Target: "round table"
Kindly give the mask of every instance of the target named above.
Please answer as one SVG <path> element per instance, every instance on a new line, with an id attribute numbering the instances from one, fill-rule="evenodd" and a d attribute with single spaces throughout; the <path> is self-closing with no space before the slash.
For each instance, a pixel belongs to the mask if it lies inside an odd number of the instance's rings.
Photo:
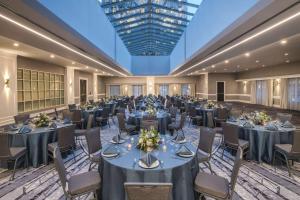
<path id="1" fill-rule="evenodd" d="M 147 182 L 162 183 L 167 182 L 173 184 L 173 200 L 194 200 L 194 195 L 193 186 L 194 180 L 199 170 L 196 156 L 188 158 L 184 158 L 176 156 L 175 153 L 180 146 L 181 145 L 171 142 L 171 136 L 160 136 L 165 139 L 167 148 L 164 152 L 161 143 L 158 149 L 153 151 L 152 154 L 156 156 L 163 164 L 156 168 L 152 169 L 144 169 L 139 166 L 137 161 L 135 165 L 134 159 L 138 160 L 145 153 L 134 147 L 135 146 L 139 136 L 133 136 L 135 142 L 132 144 L 132 148 L 129 151 L 128 145 L 131 141 L 129 138 L 125 143 L 117 145 L 120 152 L 120 156 L 115 158 L 107 158 L 102 156 L 102 161 L 99 169 L 102 179 L 102 198 L 105 200 L 121 200 L 125 199 L 124 182 Z M 188 142 L 184 144 L 195 153 L 197 149 L 190 143 Z M 103 149 L 107 148 L 107 144 Z"/>
<path id="2" fill-rule="evenodd" d="M 202 115 L 203 117 L 203 122 L 204 126 L 208 126 L 208 119 L 207 114 L 208 112 L 212 112 L 212 116 L 216 115 L 215 114 L 215 110 L 217 109 L 213 108 L 209 108 L 197 107 L 194 109 L 196 109 L 197 115 Z"/>
<path id="3" fill-rule="evenodd" d="M 239 127 L 239 138 L 244 140 L 249 141 L 249 153 L 248 155 L 250 160 L 255 160 L 259 162 L 259 163 L 263 161 L 270 163 L 272 162 L 274 147 L 275 144 L 292 144 L 293 138 L 293 133 L 295 130 L 295 128 L 287 128 L 279 127 L 279 129 L 275 131 L 265 129 L 265 126 L 261 126 L 257 125 L 253 128 L 249 128 L 243 127 L 244 120 L 237 120 L 236 122 L 232 122 L 226 121 Z"/>
<path id="4" fill-rule="evenodd" d="M 167 132 L 168 125 L 172 122 L 171 119 L 170 114 L 166 112 L 157 112 L 156 114 L 156 118 L 158 121 L 158 130 L 160 134 L 166 134 Z M 135 125 L 139 128 L 138 129 L 140 128 L 141 120 L 144 118 L 142 117 L 149 115 L 145 112 L 137 111 L 136 112 L 129 114 L 128 123 L 131 124 Z"/>

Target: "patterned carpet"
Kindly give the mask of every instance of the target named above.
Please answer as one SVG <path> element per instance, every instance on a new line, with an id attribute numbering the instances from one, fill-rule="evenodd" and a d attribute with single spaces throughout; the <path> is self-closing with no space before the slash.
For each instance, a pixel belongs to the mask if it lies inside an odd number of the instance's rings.
<path id="1" fill-rule="evenodd" d="M 237 200 L 242 199 L 280 199 L 293 200 L 300 199 L 300 173 L 296 171 L 296 175 L 292 178 L 288 177 L 287 171 L 285 167 L 281 167 L 275 172 L 272 166 L 264 163 L 260 164 L 250 161 L 245 161 L 240 171 L 238 180 L 233 199 Z M 58 176 L 54 168 L 53 162 L 46 166 L 43 165 L 38 168 L 20 169 L 16 171 L 15 181 L 9 181 L 9 177 L 12 171 L 4 170 L 0 173 L 0 199 L 7 200 L 18 199 L 23 200 L 34 199 L 38 200 L 43 199 L 53 200 L 60 199 L 64 199 L 63 192 L 59 182 Z M 215 152 L 211 161 L 213 171 L 216 174 L 230 179 L 231 171 L 234 160 L 234 157 L 228 152 L 225 153 L 224 159 L 221 158 L 221 149 Z M 64 160 L 67 170 L 70 175 L 88 171 L 89 162 L 86 155 L 82 149 L 78 147 L 76 154 L 76 163 L 71 154 Z M 102 143 L 105 144 L 116 134 L 118 130 L 116 126 L 112 124 L 111 128 L 105 127 L 101 129 L 101 135 Z M 196 138 L 199 133 L 199 127 L 193 126 L 188 126 L 187 123 L 184 129 L 187 136 L 187 141 L 192 141 L 195 146 L 198 142 Z M 93 194 L 83 196 L 78 199 L 93 199 Z M 216 137 L 214 146 L 219 144 L 220 140 Z M 200 164 L 204 171 L 209 171 L 209 170 Z M 300 168 L 298 162 L 295 166 Z"/>

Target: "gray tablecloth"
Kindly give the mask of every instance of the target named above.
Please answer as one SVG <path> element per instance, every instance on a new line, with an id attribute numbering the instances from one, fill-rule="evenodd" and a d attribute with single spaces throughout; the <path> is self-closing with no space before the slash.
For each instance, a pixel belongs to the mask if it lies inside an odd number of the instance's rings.
<path id="1" fill-rule="evenodd" d="M 124 182 L 169 182 L 173 184 L 173 200 L 194 200 L 193 183 L 199 169 L 196 157 L 186 158 L 176 157 L 175 152 L 180 146 L 171 142 L 166 139 L 167 151 L 165 152 L 162 151 L 162 144 L 159 149 L 152 152 L 156 157 L 164 162 L 163 166 L 153 169 L 144 169 L 138 166 L 138 162 L 134 167 L 134 157 L 138 160 L 143 153 L 134 147 L 128 151 L 127 148 L 129 141 L 124 144 L 119 145 L 121 156 L 113 159 L 102 157 L 102 161 L 99 170 L 102 177 L 102 198 L 105 200 L 121 200 L 125 199 Z M 186 143 L 186 146 L 195 152 L 196 148 L 189 143 Z M 135 137 L 135 141 L 137 141 L 137 137 Z"/>
<path id="2" fill-rule="evenodd" d="M 158 120 L 158 130 L 160 133 L 161 134 L 166 134 L 167 132 L 168 125 L 172 122 L 169 114 L 165 112 L 161 112 L 160 114 L 159 111 L 156 115 L 156 120 Z M 143 116 L 142 112 L 134 112 L 136 113 L 132 113 L 129 115 L 128 122 L 130 124 L 136 125 L 138 129 L 140 128 L 141 120 L 142 120 L 144 115 Z"/>
<path id="3" fill-rule="evenodd" d="M 250 160 L 255 160 L 259 162 L 265 161 L 266 162 L 271 163 L 273 157 L 274 147 L 275 144 L 291 144 L 293 140 L 293 133 L 295 130 L 295 128 L 279 128 L 279 130 L 278 131 L 274 131 L 266 130 L 264 126 L 256 126 L 253 128 L 246 128 L 242 126 L 241 126 L 239 122 L 226 122 L 239 126 L 239 138 L 242 139 L 249 141 L 249 153 L 248 155 Z"/>
<path id="4" fill-rule="evenodd" d="M 197 115 L 199 115 L 203 117 L 203 124 L 204 126 L 208 126 L 208 119 L 207 114 L 208 112 L 212 112 L 213 113 L 212 116 L 216 115 L 215 114 L 215 108 L 209 109 L 208 108 L 196 107 L 196 111 Z"/>
<path id="5" fill-rule="evenodd" d="M 84 128 L 88 127 L 87 126 L 88 119 L 90 114 L 94 114 L 93 122 L 92 123 L 92 127 L 95 127 L 96 125 L 96 117 L 97 117 L 101 116 L 103 109 L 101 108 L 99 108 L 97 109 L 83 110 L 82 112 L 82 116 L 84 120 Z"/>
<path id="6" fill-rule="evenodd" d="M 20 134 L 17 133 L 17 131 L 12 131 L 8 132 L 9 136 L 10 144 L 10 146 L 15 147 L 27 147 L 28 156 L 29 160 L 29 164 L 36 168 L 37 167 L 41 164 L 43 164 L 47 165 L 48 163 L 48 144 L 56 141 L 57 139 L 56 135 L 56 131 L 47 127 L 45 128 L 37 128 L 33 129 L 30 133 Z M 69 126 L 67 125 L 60 125 L 58 128 L 65 126 Z"/>

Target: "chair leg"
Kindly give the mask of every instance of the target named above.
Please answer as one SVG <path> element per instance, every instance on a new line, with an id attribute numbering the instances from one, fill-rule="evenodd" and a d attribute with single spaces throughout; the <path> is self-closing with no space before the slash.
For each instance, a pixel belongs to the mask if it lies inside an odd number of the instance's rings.
<path id="1" fill-rule="evenodd" d="M 14 167 L 12 175 L 10 178 L 10 181 L 14 180 L 15 172 L 17 165 L 18 159 L 20 158 L 17 158 L 14 162 Z"/>
<path id="2" fill-rule="evenodd" d="M 213 174 L 213 172 L 211 166 L 210 161 L 206 162 L 208 163 L 208 166 L 210 170 L 211 174 Z"/>
<path id="3" fill-rule="evenodd" d="M 278 151 L 275 150 L 273 154 L 273 158 L 272 161 L 274 169 L 275 173 L 276 171 L 276 164 L 275 166 L 276 153 Z"/>
<path id="4" fill-rule="evenodd" d="M 223 147 L 222 155 L 222 159 L 224 159 L 224 157 L 225 145 Z"/>
<path id="5" fill-rule="evenodd" d="M 73 147 L 72 152 L 74 161 L 76 162 L 75 149 L 75 147 Z"/>
<path id="6" fill-rule="evenodd" d="M 291 177 L 291 171 L 289 161 L 286 155 L 284 155 L 286 163 L 288 169 L 289 177 Z"/>
<path id="7" fill-rule="evenodd" d="M 89 167 L 88 171 L 90 171 L 92 168 L 91 169 L 92 163 L 91 161 Z"/>

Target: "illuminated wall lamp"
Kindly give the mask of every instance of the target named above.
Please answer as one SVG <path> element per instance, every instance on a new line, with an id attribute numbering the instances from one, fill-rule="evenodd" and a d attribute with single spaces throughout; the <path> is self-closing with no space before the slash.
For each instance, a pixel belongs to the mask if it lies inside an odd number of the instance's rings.
<path id="1" fill-rule="evenodd" d="M 5 79 L 4 83 L 6 88 L 9 88 L 9 84 L 10 80 L 8 78 L 6 79 Z"/>

